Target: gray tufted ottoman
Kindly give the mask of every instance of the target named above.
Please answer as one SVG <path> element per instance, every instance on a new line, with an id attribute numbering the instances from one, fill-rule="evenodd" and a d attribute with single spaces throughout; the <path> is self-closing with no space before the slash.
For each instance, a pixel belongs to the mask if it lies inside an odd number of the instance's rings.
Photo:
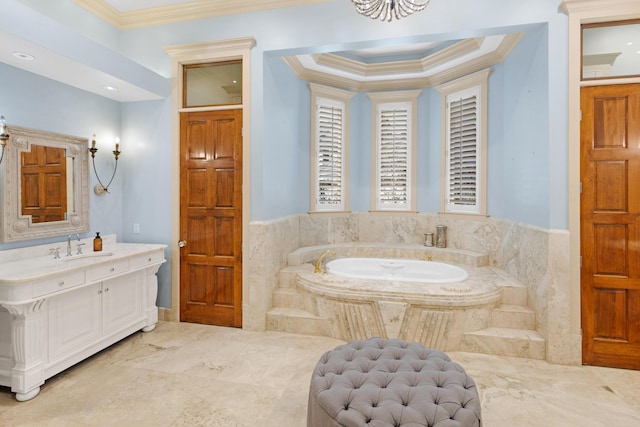
<path id="1" fill-rule="evenodd" d="M 352 427 L 369 426 L 373 427 L 394 426 L 414 427 L 423 426 L 444 427 L 481 426 L 481 409 L 479 397 L 473 379 L 467 375 L 461 366 L 454 362 L 443 352 L 425 347 L 417 343 L 408 343 L 398 339 L 371 338 L 366 340 L 353 341 L 325 353 L 316 365 L 311 379 L 307 419 L 307 427 Z"/>

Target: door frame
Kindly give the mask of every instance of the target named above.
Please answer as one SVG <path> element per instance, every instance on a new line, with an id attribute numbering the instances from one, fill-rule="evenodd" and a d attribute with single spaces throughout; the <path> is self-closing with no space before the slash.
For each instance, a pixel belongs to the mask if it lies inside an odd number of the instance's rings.
<path id="1" fill-rule="evenodd" d="M 172 96 L 171 119 L 172 158 L 171 177 L 172 182 L 171 199 L 171 225 L 172 229 L 171 256 L 171 307 L 159 309 L 159 320 L 180 322 L 180 251 L 178 244 L 180 237 L 180 113 L 185 111 L 226 110 L 230 108 L 241 108 L 243 112 L 242 155 L 243 159 L 242 182 L 242 252 L 249 255 L 250 189 L 250 144 L 251 126 L 249 105 L 251 100 L 250 85 L 250 52 L 257 42 L 252 36 L 234 39 L 170 46 L 163 48 L 172 58 Z M 242 104 L 238 106 L 223 105 L 223 106 L 182 109 L 183 81 L 182 65 L 189 64 L 215 62 L 242 59 Z M 248 298 L 248 256 L 242 256 L 242 288 L 243 302 Z M 243 308 L 243 326 L 246 313 Z"/>
<path id="2" fill-rule="evenodd" d="M 561 7 L 568 15 L 568 173 L 568 217 L 569 239 L 569 282 L 566 289 L 568 304 L 567 327 L 571 336 L 563 338 L 569 341 L 572 363 L 582 364 L 581 301 L 580 246 L 581 242 L 580 227 L 580 133 L 580 88 L 585 85 L 604 85 L 630 83 L 640 83 L 640 78 L 631 78 L 605 79 L 589 82 L 581 82 L 581 24 L 640 18 L 640 3 L 636 0 L 564 0 Z"/>

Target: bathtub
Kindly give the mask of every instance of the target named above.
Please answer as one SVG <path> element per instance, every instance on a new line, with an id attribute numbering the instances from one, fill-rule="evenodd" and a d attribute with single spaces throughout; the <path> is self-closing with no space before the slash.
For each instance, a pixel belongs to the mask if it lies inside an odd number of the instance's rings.
<path id="1" fill-rule="evenodd" d="M 292 278 L 297 293 L 301 295 L 297 308 L 301 308 L 317 317 L 314 321 L 326 321 L 327 331 L 322 334 L 347 341 L 374 336 L 393 338 L 419 342 L 428 347 L 459 351 L 463 334 L 488 328 L 492 310 L 501 304 L 503 287 L 510 285 L 513 279 L 503 271 L 489 265 L 488 255 L 452 248 L 429 248 L 416 244 L 358 243 L 345 243 L 301 248 L 289 254 L 288 271 L 294 274 Z M 326 272 L 314 273 L 314 264 L 328 249 L 331 258 L 326 264 Z"/>
<path id="2" fill-rule="evenodd" d="M 355 258 L 340 258 L 329 261 L 326 265 L 327 272 L 338 276 L 361 279 L 384 280 L 390 280 L 405 282 L 440 283 L 462 282 L 468 278 L 468 273 L 462 268 L 442 262 L 410 259 L 366 258 Z"/>

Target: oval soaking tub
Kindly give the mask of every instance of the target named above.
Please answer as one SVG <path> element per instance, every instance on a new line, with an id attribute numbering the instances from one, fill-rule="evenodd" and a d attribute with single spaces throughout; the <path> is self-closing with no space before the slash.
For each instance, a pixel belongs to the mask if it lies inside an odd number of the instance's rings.
<path id="1" fill-rule="evenodd" d="M 327 272 L 338 276 L 362 279 L 387 280 L 428 283 L 443 283 L 462 282 L 468 278 L 468 273 L 462 268 L 442 262 L 411 259 L 364 258 L 340 258 L 329 261 L 326 266 Z"/>
<path id="2" fill-rule="evenodd" d="M 321 334 L 348 341 L 370 337 L 400 338 L 406 341 L 419 342 L 427 347 L 453 351 L 461 348 L 465 333 L 486 329 L 489 325 L 492 311 L 502 303 L 502 288 L 513 281 L 504 271 L 488 265 L 487 255 L 456 249 L 427 249 L 421 245 L 358 243 L 348 243 L 303 248 L 289 255 L 290 272 L 295 272 L 296 292 L 301 294 L 305 310 L 318 317 L 323 329 Z M 315 267 L 323 254 L 331 254 L 332 259 L 325 264 L 326 272 L 315 273 Z"/>

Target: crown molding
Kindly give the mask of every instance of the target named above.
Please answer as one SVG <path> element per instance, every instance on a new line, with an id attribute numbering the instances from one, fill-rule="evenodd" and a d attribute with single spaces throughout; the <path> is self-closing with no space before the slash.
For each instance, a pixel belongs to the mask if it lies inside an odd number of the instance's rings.
<path id="1" fill-rule="evenodd" d="M 181 63 L 196 62 L 210 58 L 215 57 L 219 59 L 226 56 L 228 59 L 239 58 L 242 56 L 241 52 L 247 51 L 255 46 L 256 40 L 252 37 L 243 37 L 234 39 L 202 42 L 187 44 L 166 46 L 162 48 L 173 58 Z"/>
<path id="2" fill-rule="evenodd" d="M 109 5 L 103 0 L 72 0 L 77 4 L 119 29 L 123 30 L 151 26 L 223 16 L 261 11 L 273 9 L 299 6 L 309 4 L 325 2 L 333 0 L 240 0 L 196 0 L 187 3 L 144 9 L 121 12 Z"/>
<path id="3" fill-rule="evenodd" d="M 332 86 L 352 91 L 363 92 L 394 90 L 404 90 L 433 87 L 493 66 L 504 61 L 523 36 L 523 33 L 507 34 L 496 50 L 442 72 L 426 77 L 401 78 L 369 81 L 364 82 L 354 79 L 335 75 L 322 71 L 307 69 L 296 56 L 283 57 L 284 61 L 299 79 L 314 83 Z M 477 43 L 478 39 L 471 39 L 473 43 Z"/>
<path id="4" fill-rule="evenodd" d="M 345 71 L 364 76 L 372 76 L 381 75 L 424 72 L 430 68 L 443 62 L 449 61 L 480 48 L 484 38 L 477 38 L 463 40 L 432 54 L 419 59 L 396 61 L 391 61 L 376 63 L 366 63 L 331 53 L 325 53 L 312 55 L 317 64 Z"/>
<path id="5" fill-rule="evenodd" d="M 635 8 L 637 11 L 638 5 L 638 0 L 564 0 L 559 8 L 568 14 L 573 13 L 598 11 L 599 10 L 610 10 L 613 8 L 622 7 Z"/>
<path id="6" fill-rule="evenodd" d="M 517 44 L 523 36 L 523 33 L 507 34 L 496 50 L 481 56 L 458 66 L 437 74 L 431 76 L 431 82 L 433 86 L 440 85 L 445 83 L 493 66 L 502 62 L 506 59 L 511 51 Z"/>
<path id="7" fill-rule="evenodd" d="M 424 58 L 421 61 L 423 70 L 426 70 L 435 66 L 441 63 L 450 61 L 458 57 L 472 52 L 479 49 L 484 41 L 484 37 L 480 37 L 476 38 L 463 40 Z"/>

